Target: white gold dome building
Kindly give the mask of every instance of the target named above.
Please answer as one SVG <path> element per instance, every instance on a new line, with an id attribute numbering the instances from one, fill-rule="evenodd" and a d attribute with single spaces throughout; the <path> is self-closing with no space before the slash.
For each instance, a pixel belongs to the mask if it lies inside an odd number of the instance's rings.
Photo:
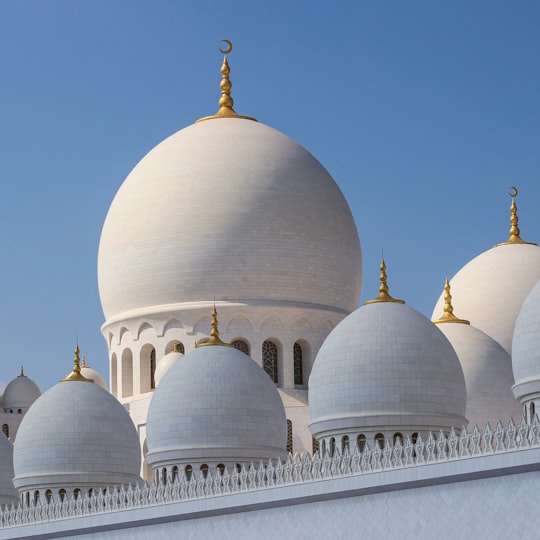
<path id="1" fill-rule="evenodd" d="M 210 339 L 188 354 L 172 367 L 154 393 L 149 407 L 147 425 L 148 462 L 157 473 L 155 477 L 165 483 L 181 474 L 191 475 L 193 471 L 223 470 L 226 466 L 231 471 L 245 463 L 286 459 L 287 427 L 285 411 L 277 389 L 264 371 L 250 358 L 230 345 L 223 343 L 219 337 L 217 313 L 214 308 L 212 319 L 212 331 Z"/>
<path id="2" fill-rule="evenodd" d="M 454 314 L 452 302 L 451 287 L 446 279 L 444 297 L 445 301 L 444 312 L 442 316 L 434 322 L 449 341 L 457 354 L 464 374 L 467 390 L 467 403 L 466 416 L 469 422 L 469 429 L 476 425 L 482 430 L 488 421 L 492 428 L 496 427 L 498 421 L 506 423 L 511 416 L 517 424 L 523 415 L 521 405 L 515 398 L 512 392 L 513 379 L 511 358 L 501 345 L 485 333 L 471 325 L 469 321 L 459 318 Z"/>
<path id="3" fill-rule="evenodd" d="M 312 419 L 311 430 L 324 451 L 329 448 L 331 455 L 337 444 L 342 450 L 355 444 L 361 449 L 365 443 L 383 445 L 386 440 L 394 443 L 398 438 L 403 445 L 407 435 L 415 440 L 419 433 L 424 438 L 428 431 L 450 431 L 451 427 L 460 428 L 465 424 L 466 390 L 463 372 L 453 348 L 443 334 L 422 314 L 389 296 L 386 281 L 385 260 L 381 264 L 381 283 L 379 296 L 345 318 L 330 334 L 318 353 L 310 379 L 309 403 Z"/>
<path id="4" fill-rule="evenodd" d="M 24 499 L 31 501 L 49 502 L 52 498 L 61 500 L 68 494 L 77 496 L 86 494 L 90 491 L 110 485 L 133 484 L 140 482 L 140 450 L 137 433 L 132 421 L 124 408 L 111 394 L 81 375 L 78 346 L 75 350 L 75 365 L 71 374 L 46 392 L 36 401 L 24 417 L 18 432 L 13 457 L 14 485 Z"/>
<path id="5" fill-rule="evenodd" d="M 328 172 L 309 152 L 283 134 L 252 119 L 238 115 L 232 108 L 228 62 L 226 56 L 222 68 L 220 109 L 218 113 L 177 132 L 151 150 L 130 173 L 115 196 L 103 226 L 98 255 L 98 278 L 100 298 L 106 319 L 102 329 L 110 352 L 110 391 L 127 406 L 138 427 L 144 445 L 146 413 L 155 384 L 155 372 L 165 354 L 179 341 L 186 355 L 209 330 L 209 312 L 214 301 L 219 310 L 223 333 L 234 345 L 256 361 L 295 406 L 290 409 L 293 423 L 302 424 L 307 434 L 308 412 L 304 404 L 308 379 L 315 354 L 332 328 L 358 305 L 361 282 L 361 250 L 354 220 L 342 193 Z M 312 450 L 310 436 L 297 451 Z"/>

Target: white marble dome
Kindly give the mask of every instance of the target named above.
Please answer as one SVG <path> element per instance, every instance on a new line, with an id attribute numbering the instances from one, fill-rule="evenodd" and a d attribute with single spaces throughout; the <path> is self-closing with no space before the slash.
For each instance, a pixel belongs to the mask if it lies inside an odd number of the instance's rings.
<path id="1" fill-rule="evenodd" d="M 347 313 L 356 308 L 361 284 L 361 251 L 356 227 L 350 210 L 340 190 L 324 167 L 307 151 L 285 135 L 261 123 L 238 118 L 220 118 L 197 123 L 179 131 L 160 143 L 143 158 L 124 181 L 111 205 L 102 230 L 98 260 L 98 277 L 101 302 L 108 323 L 143 314 L 179 309 L 215 296 L 217 300 L 246 303 L 314 306 Z"/>
<path id="2" fill-rule="evenodd" d="M 16 503 L 18 499 L 16 491 L 13 484 L 13 478 L 14 474 L 13 469 L 13 447 L 6 437 L 2 434 L 0 434 L 0 505 Z"/>
<path id="3" fill-rule="evenodd" d="M 11 381 L 7 386 L 3 395 L 3 408 L 8 412 L 17 412 L 20 410 L 25 413 L 33 403 L 37 400 L 42 393 L 36 383 L 30 378 L 26 376 L 21 369 L 21 374 Z"/>
<path id="4" fill-rule="evenodd" d="M 510 355 L 512 348 L 512 337 L 516 319 L 522 304 L 532 287 L 540 278 L 540 247 L 533 244 L 503 244 L 486 251 L 469 262 L 450 280 L 454 304 L 459 307 L 460 318 L 465 319 L 497 341 Z M 444 294 L 441 295 L 433 311 L 432 319 L 436 318 L 442 313 L 444 305 Z"/>
<path id="5" fill-rule="evenodd" d="M 173 350 L 168 353 L 159 361 L 154 374 L 154 378 L 156 386 L 160 384 L 161 381 L 165 375 L 171 368 L 174 365 L 181 359 L 185 356 L 181 352 Z"/>
<path id="6" fill-rule="evenodd" d="M 482 430 L 487 421 L 494 429 L 499 419 L 505 427 L 511 416 L 517 424 L 522 418 L 522 407 L 512 394 L 513 377 L 510 357 L 501 345 L 480 330 L 470 325 L 453 322 L 444 322 L 437 325 L 440 331 L 447 337 L 457 354 L 464 373 L 467 390 L 467 403 L 466 416 L 469 422 L 469 429 L 475 424 Z"/>
<path id="7" fill-rule="evenodd" d="M 316 439 L 330 436 L 392 430 L 404 432 L 446 429 L 465 425 L 466 390 L 463 372 L 456 354 L 446 337 L 425 317 L 407 305 L 391 302 L 379 302 L 365 305 L 345 318 L 329 335 L 317 355 L 309 383 L 309 404 L 312 420 L 310 427 Z"/>
<path id="8" fill-rule="evenodd" d="M 232 347 L 220 346 L 203 346 L 189 353 L 172 367 L 155 391 L 150 404 L 147 420 L 147 461 L 154 469 L 163 466 L 185 464 L 231 464 L 281 458 L 285 457 L 287 431 L 285 411 L 278 392 L 268 375 L 248 356 Z"/>
<path id="9" fill-rule="evenodd" d="M 20 491 L 67 489 L 102 487 L 112 484 L 134 484 L 140 481 L 139 477 L 141 460 L 138 436 L 134 424 L 123 406 L 110 394 L 93 382 L 70 381 L 59 383 L 47 391 L 37 400 L 24 417 L 18 430 L 14 453 L 15 487 Z"/>
<path id="10" fill-rule="evenodd" d="M 515 383 L 513 389 L 514 395 L 524 403 L 531 400 L 539 404 L 540 400 L 540 280 L 532 289 L 523 304 L 516 322 L 512 352 L 512 365 Z"/>

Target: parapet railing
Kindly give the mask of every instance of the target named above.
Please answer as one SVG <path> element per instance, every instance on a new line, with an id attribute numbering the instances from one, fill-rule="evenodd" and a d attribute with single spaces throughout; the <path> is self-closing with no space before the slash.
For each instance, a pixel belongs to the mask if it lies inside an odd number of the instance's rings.
<path id="1" fill-rule="evenodd" d="M 66 495 L 63 500 L 53 496 L 50 502 L 22 503 L 5 506 L 0 512 L 0 528 L 4 528 L 106 513 L 183 501 L 220 496 L 293 484 L 299 484 L 335 478 L 457 460 L 540 447 L 540 421 L 536 415 L 530 424 L 523 418 L 517 426 L 511 418 L 505 429 L 499 420 L 494 430 L 487 424 L 481 432 L 476 425 L 469 433 L 465 427 L 457 431 L 452 429 L 449 434 L 430 432 L 424 441 L 420 434 L 414 444 L 408 436 L 403 446 L 398 439 L 394 445 L 387 440 L 383 448 L 376 447 L 372 449 L 367 445 L 361 450 L 354 448 L 351 452 L 347 449 L 342 453 L 336 449 L 333 455 L 318 453 L 314 456 L 299 454 L 291 455 L 284 463 L 280 460 L 273 462 L 244 465 L 240 469 L 202 472 L 193 472 L 191 476 L 180 475 L 173 479 L 169 477 L 165 483 L 157 481 L 150 485 L 109 486 L 102 490 L 93 490 L 91 495 Z"/>

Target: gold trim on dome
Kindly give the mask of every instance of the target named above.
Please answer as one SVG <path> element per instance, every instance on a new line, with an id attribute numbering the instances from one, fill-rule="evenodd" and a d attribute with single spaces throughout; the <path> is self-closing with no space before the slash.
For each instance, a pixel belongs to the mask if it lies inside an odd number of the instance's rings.
<path id="1" fill-rule="evenodd" d="M 520 236 L 520 230 L 518 226 L 517 206 L 515 202 L 515 199 L 519 193 L 518 188 L 514 186 L 510 186 L 512 191 L 508 193 L 512 199 L 511 208 L 510 206 L 511 214 L 510 218 L 511 226 L 509 232 L 510 235 L 508 240 L 505 242 L 497 244 L 496 246 L 499 246 L 511 244 L 525 244 L 536 245 L 536 244 L 529 242 L 524 241 Z"/>
<path id="2" fill-rule="evenodd" d="M 454 315 L 453 311 L 453 307 L 451 302 L 452 298 L 450 291 L 451 289 L 450 284 L 447 277 L 446 279 L 444 288 L 445 292 L 444 297 L 445 302 L 443 315 L 438 319 L 432 322 L 435 324 L 446 323 L 459 323 L 469 325 L 471 323 L 467 320 L 460 319 Z"/>
<path id="3" fill-rule="evenodd" d="M 233 46 L 231 41 L 225 39 L 220 42 L 226 44 L 226 48 L 218 47 L 219 51 L 223 53 L 224 57 L 221 69 L 222 77 L 220 84 L 221 92 L 221 96 L 218 103 L 220 108 L 214 115 L 204 117 L 197 120 L 199 122 L 212 119 L 223 118 L 236 118 L 257 121 L 255 118 L 240 115 L 233 109 L 234 101 L 231 94 L 232 83 L 229 76 L 230 72 L 227 56 L 232 50 Z"/>
<path id="4" fill-rule="evenodd" d="M 212 315 L 212 321 L 211 323 L 212 329 L 210 333 L 210 338 L 206 341 L 202 343 L 195 344 L 195 348 L 207 346 L 222 346 L 233 347 L 232 343 L 226 343 L 222 341 L 219 337 L 218 321 L 217 316 L 217 310 L 214 304 Z"/>
<path id="5" fill-rule="evenodd" d="M 79 348 L 77 343 L 74 353 L 75 353 L 73 372 L 59 382 L 69 382 L 73 381 L 88 382 L 93 382 L 93 380 L 85 378 L 81 373 L 80 360 L 79 356 L 80 352 Z"/>
<path id="6" fill-rule="evenodd" d="M 389 295 L 389 290 L 387 282 L 386 265 L 383 257 L 381 260 L 380 269 L 380 279 L 379 294 L 377 298 L 364 302 L 365 305 L 368 304 L 383 302 L 389 302 L 405 304 L 405 300 L 395 299 Z"/>

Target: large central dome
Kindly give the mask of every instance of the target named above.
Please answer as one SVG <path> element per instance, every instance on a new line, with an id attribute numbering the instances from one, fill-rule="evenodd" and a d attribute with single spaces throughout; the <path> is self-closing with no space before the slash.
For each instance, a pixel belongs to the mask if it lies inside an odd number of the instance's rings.
<path id="1" fill-rule="evenodd" d="M 356 308 L 361 284 L 361 252 L 356 228 L 349 208 L 340 190 L 324 167 L 305 149 L 283 134 L 263 124 L 243 118 L 218 118 L 194 124 L 176 133 L 158 145 L 139 162 L 120 188 L 109 210 L 101 236 L 98 263 L 99 292 L 104 312 L 109 322 L 140 313 L 176 309 L 183 305 L 211 299 L 214 294 L 217 300 L 263 303 L 300 303 L 347 313 Z"/>

